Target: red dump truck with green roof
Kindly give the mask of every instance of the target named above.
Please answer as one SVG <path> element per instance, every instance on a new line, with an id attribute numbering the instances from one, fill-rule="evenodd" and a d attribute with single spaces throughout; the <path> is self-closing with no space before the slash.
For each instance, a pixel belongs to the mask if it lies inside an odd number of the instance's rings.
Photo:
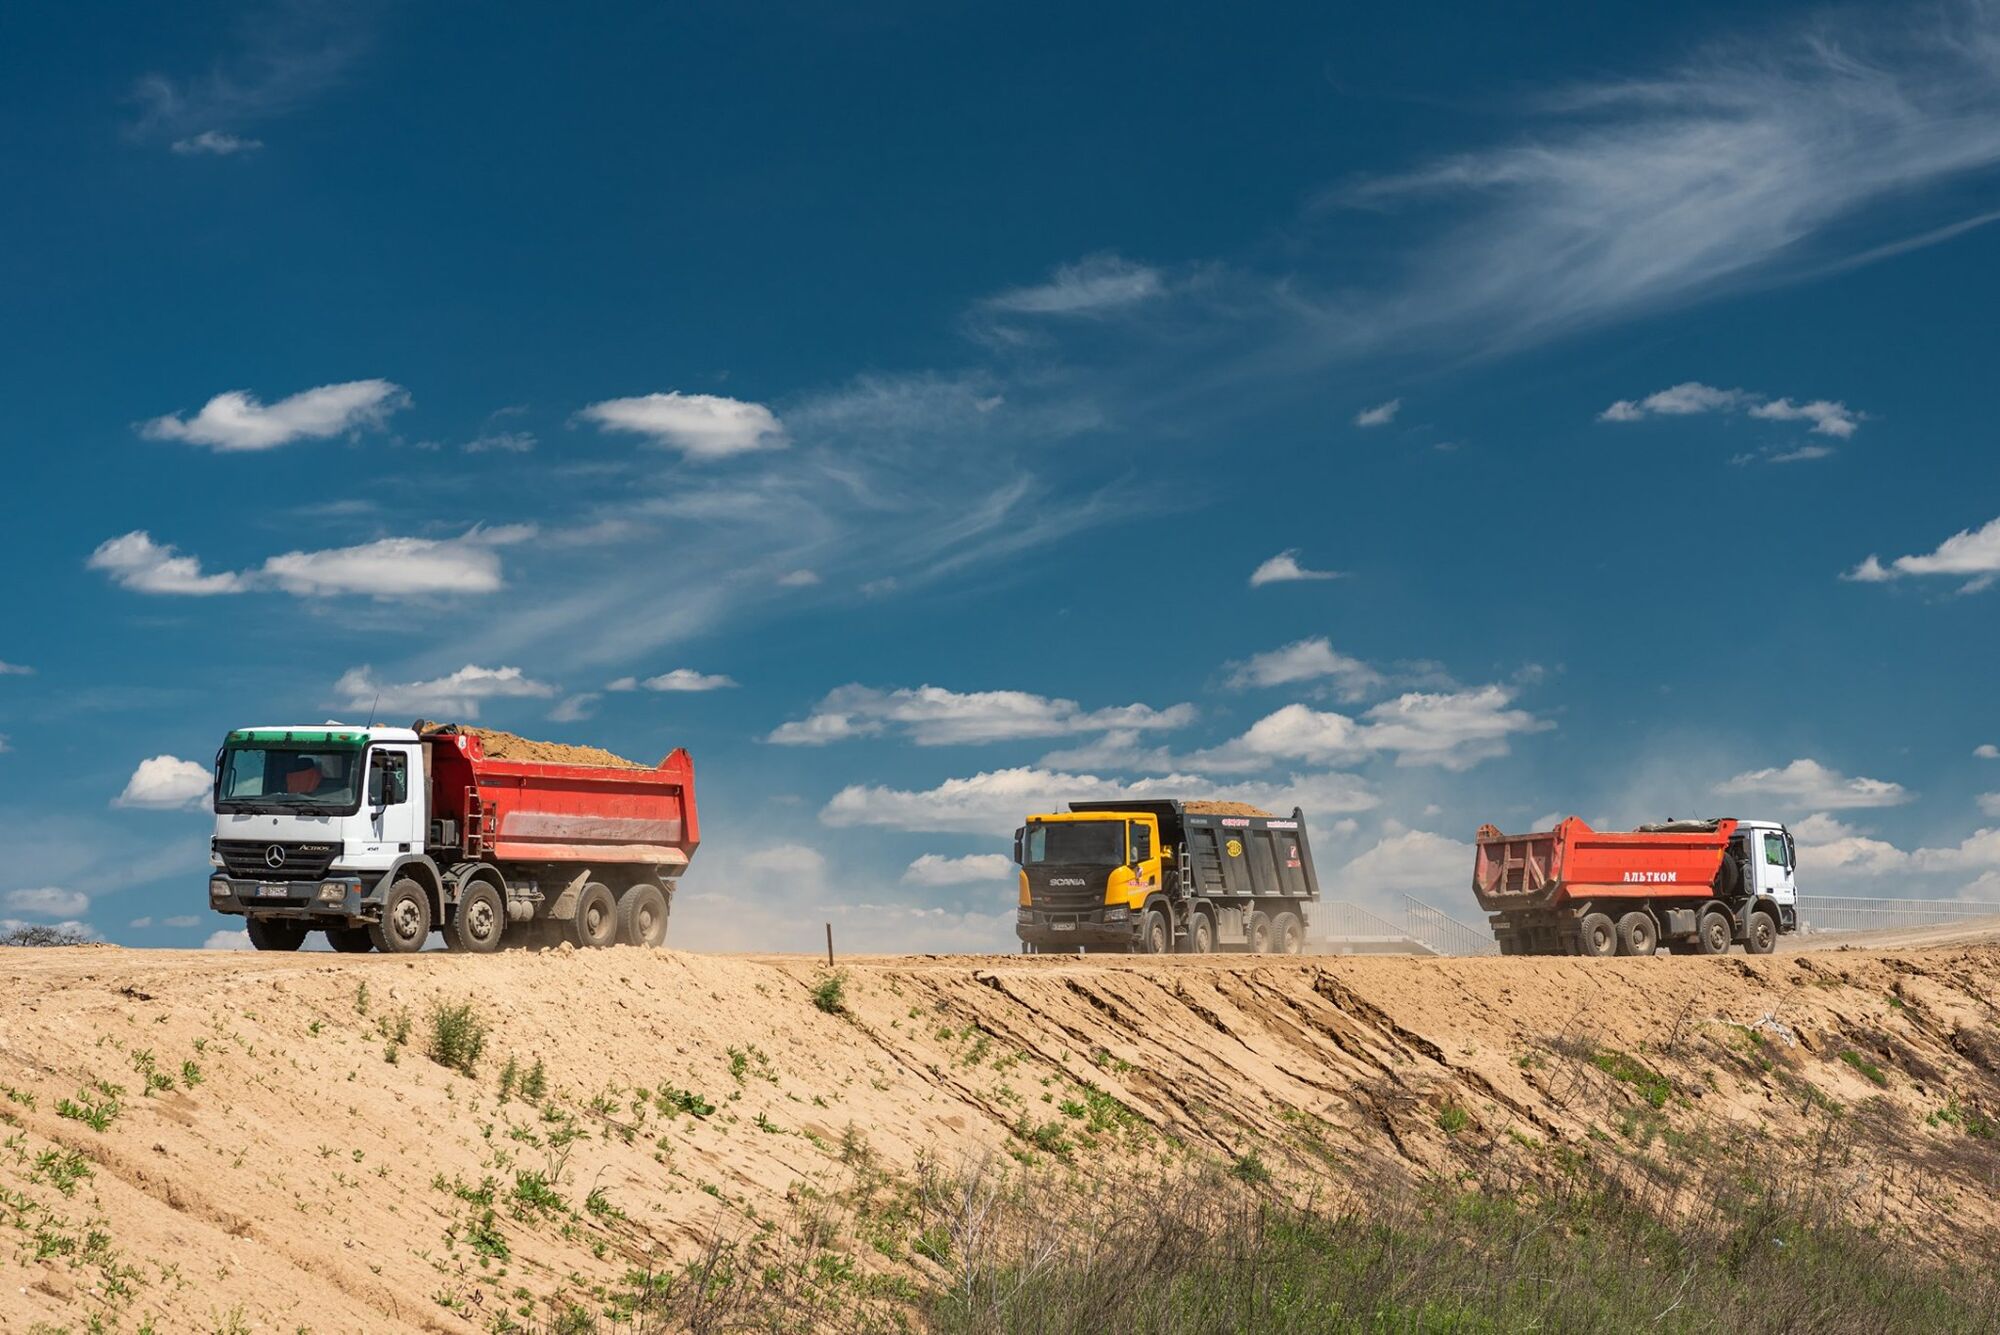
<path id="1" fill-rule="evenodd" d="M 333 724 L 315 727 L 255 727 L 231 731 L 216 757 L 210 908 L 245 918 L 251 945 L 262 950 L 297 950 L 312 931 L 323 931 L 335 951 L 420 951 L 439 930 L 449 949 L 478 953 L 510 945 L 659 945 L 665 938 L 675 884 L 700 843 L 692 762 L 677 748 L 654 767 L 635 766 L 603 751 L 526 742 L 528 757 L 488 751 L 489 734 L 453 726 L 353 727 Z"/>

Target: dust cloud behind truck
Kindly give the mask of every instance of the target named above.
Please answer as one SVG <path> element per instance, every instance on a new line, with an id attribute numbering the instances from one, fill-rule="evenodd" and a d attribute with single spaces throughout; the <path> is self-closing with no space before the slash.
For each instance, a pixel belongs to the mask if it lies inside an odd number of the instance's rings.
<path id="1" fill-rule="evenodd" d="M 1641 826 L 1631 832 L 1600 832 L 1572 816 L 1549 831 L 1507 836 L 1488 824 L 1478 831 L 1473 890 L 1487 913 L 1502 954 L 1653 955 L 1662 943 L 1674 953 L 1720 955 L 1739 942 L 1749 954 L 1770 954 L 1779 935 L 1797 929 L 1796 844 L 1787 828 L 1774 822 L 1732 819 L 1686 820 Z"/>
<path id="2" fill-rule="evenodd" d="M 1219 949 L 1297 953 L 1304 943 L 1306 906 L 1320 897 L 1302 810 L 1285 819 L 1238 803 L 1123 800 L 1071 803 L 1069 812 L 1034 815 L 1015 834 L 1015 862 L 1020 865 L 1017 935 L 1029 951 L 1207 952 Z"/>
<path id="3" fill-rule="evenodd" d="M 567 748 L 449 726 L 257 728 L 231 731 L 217 756 L 209 902 L 213 911 L 245 917 L 251 943 L 260 950 L 297 950 L 311 931 L 322 930 L 338 952 L 416 952 L 438 928 L 451 949 L 480 953 L 508 945 L 659 945 L 665 938 L 675 884 L 700 843 L 692 762 L 680 748 L 650 769 L 591 748 Z"/>

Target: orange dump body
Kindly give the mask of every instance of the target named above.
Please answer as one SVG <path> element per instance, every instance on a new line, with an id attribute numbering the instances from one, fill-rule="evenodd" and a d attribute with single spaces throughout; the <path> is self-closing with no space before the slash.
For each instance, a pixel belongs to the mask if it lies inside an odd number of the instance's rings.
<path id="1" fill-rule="evenodd" d="M 1712 830 L 1660 832 L 1597 832 L 1576 816 L 1561 821 L 1552 831 L 1510 836 L 1483 828 L 1478 839 L 1473 890 L 1482 908 L 1490 912 L 1553 907 L 1573 899 L 1607 900 L 1710 897 L 1738 822 L 1721 819 Z"/>
<path id="2" fill-rule="evenodd" d="M 457 822 L 457 841 L 467 857 L 535 863 L 634 863 L 671 869 L 686 866 L 699 841 L 692 764 L 685 750 L 676 748 L 655 768 L 602 767 L 488 758 L 476 734 L 442 734 L 430 737 L 429 774 L 433 815 Z"/>

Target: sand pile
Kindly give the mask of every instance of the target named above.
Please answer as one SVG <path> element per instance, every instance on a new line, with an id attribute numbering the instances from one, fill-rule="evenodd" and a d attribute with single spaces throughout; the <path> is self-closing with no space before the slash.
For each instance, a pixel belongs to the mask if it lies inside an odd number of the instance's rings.
<path id="1" fill-rule="evenodd" d="M 1187 814 L 1272 818 L 1276 814 L 1249 804 L 1231 801 L 1189 801 L 1182 804 Z"/>
<path id="2" fill-rule="evenodd" d="M 461 725 L 419 724 L 419 732 L 456 732 L 479 737 L 487 757 L 500 760 L 532 761 L 584 766 L 630 768 L 650 768 L 599 747 L 548 742 L 525 738 L 502 730 Z"/>

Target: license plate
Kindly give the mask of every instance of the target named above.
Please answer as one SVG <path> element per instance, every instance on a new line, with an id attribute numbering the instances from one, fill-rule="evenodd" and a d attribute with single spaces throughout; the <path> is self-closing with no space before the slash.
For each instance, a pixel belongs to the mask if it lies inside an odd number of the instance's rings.
<path id="1" fill-rule="evenodd" d="M 290 894 L 290 887 L 280 883 L 260 883 L 257 892 L 260 897 L 267 898 L 287 898 Z"/>
<path id="2" fill-rule="evenodd" d="M 1075 922 L 1052 922 L 1048 925 L 1051 931 L 1074 931 L 1076 926 Z"/>

